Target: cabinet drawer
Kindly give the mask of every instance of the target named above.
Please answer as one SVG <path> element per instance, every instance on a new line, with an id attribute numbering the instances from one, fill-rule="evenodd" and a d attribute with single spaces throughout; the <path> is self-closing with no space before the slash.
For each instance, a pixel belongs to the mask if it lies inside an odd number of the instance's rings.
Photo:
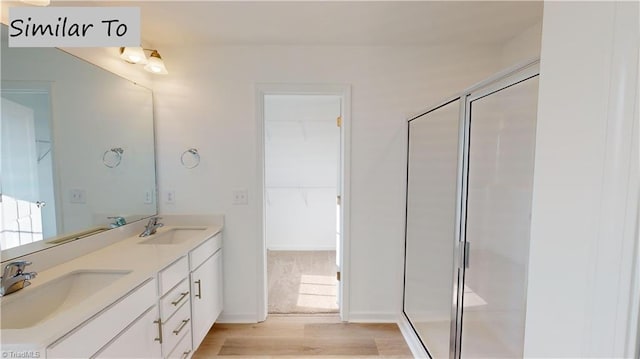
<path id="1" fill-rule="evenodd" d="M 162 325 L 163 329 L 163 333 L 162 352 L 164 356 L 168 356 L 168 353 L 171 353 L 179 340 L 184 334 L 190 330 L 191 314 L 189 300 L 186 303 L 182 305 L 178 311 Z"/>
<path id="2" fill-rule="evenodd" d="M 159 358 L 161 355 L 161 346 L 158 340 L 158 332 L 157 321 L 158 315 L 156 306 L 155 305 L 122 332 L 95 357 L 99 359 L 115 358 L 113 359 L 124 358 Z"/>
<path id="3" fill-rule="evenodd" d="M 163 320 L 167 320 L 172 314 L 186 302 L 188 302 L 190 297 L 189 288 L 190 287 L 187 278 L 186 278 L 181 282 L 173 289 L 163 297 L 161 298 L 160 303 L 160 314 Z"/>
<path id="4" fill-rule="evenodd" d="M 221 240 L 222 236 L 220 232 L 214 236 L 210 238 L 203 243 L 199 246 L 191 251 L 189 255 L 190 257 L 190 270 L 192 271 L 199 267 L 204 261 L 221 248 Z"/>
<path id="5" fill-rule="evenodd" d="M 156 299 L 156 283 L 154 279 L 149 280 L 119 300 L 60 339 L 55 342 L 47 348 L 47 358 L 87 358 L 93 355 L 126 327 L 135 319 L 153 305 Z"/>
<path id="6" fill-rule="evenodd" d="M 188 263 L 186 256 L 184 256 L 179 259 L 164 269 L 159 273 L 159 291 L 161 297 L 163 295 L 171 289 L 182 280 L 187 277 L 189 272 Z"/>
<path id="7" fill-rule="evenodd" d="M 171 353 L 167 358 L 170 359 L 186 359 L 191 357 L 193 353 L 192 346 L 191 337 L 191 333 L 192 332 L 188 331 L 179 342 Z"/>

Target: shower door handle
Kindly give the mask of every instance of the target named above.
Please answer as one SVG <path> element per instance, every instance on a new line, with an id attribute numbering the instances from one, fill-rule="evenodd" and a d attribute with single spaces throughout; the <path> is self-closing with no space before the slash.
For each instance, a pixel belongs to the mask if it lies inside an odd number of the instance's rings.
<path id="1" fill-rule="evenodd" d="M 464 268 L 467 269 L 469 268 L 470 247 L 470 243 L 469 242 L 465 242 L 464 249 L 463 258 L 464 256 Z"/>

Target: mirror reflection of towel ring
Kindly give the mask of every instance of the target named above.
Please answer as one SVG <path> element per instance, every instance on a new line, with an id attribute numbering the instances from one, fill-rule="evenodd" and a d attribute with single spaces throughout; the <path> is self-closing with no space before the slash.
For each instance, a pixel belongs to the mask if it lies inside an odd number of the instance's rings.
<path id="1" fill-rule="evenodd" d="M 188 169 L 191 169 L 197 167 L 200 163 L 200 156 L 197 149 L 195 148 L 190 148 L 188 149 L 182 153 L 181 158 L 181 162 L 184 167 Z M 191 156 L 186 157 L 188 156 L 185 155 L 190 154 Z"/>
<path id="2" fill-rule="evenodd" d="M 120 164 L 122 160 L 122 156 L 124 151 L 121 147 L 116 147 L 118 148 L 112 148 L 104 152 L 104 153 L 102 157 L 103 164 L 107 167 L 112 168 L 118 167 Z"/>

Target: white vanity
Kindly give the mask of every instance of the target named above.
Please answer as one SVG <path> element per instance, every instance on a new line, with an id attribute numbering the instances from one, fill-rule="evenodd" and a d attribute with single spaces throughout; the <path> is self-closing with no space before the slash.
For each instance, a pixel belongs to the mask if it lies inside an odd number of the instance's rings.
<path id="1" fill-rule="evenodd" d="M 200 344 L 222 311 L 223 293 L 222 260 L 222 224 L 194 225 L 194 221 L 182 221 L 174 220 L 147 237 L 138 237 L 139 224 L 119 241 L 40 271 L 29 287 L 1 298 L 2 314 L 2 352 L 10 357 L 72 358 L 189 358 Z M 31 259 L 36 267 L 38 257 Z"/>

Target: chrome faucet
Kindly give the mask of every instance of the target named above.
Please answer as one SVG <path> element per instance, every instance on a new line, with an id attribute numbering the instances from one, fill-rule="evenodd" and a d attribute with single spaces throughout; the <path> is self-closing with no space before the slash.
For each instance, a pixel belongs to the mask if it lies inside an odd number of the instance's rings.
<path id="1" fill-rule="evenodd" d="M 155 234 L 157 229 L 163 226 L 165 224 L 157 222 L 162 218 L 158 217 L 151 217 L 148 222 L 146 226 L 144 231 L 138 236 L 140 237 L 144 237 Z"/>
<path id="2" fill-rule="evenodd" d="M 22 289 L 31 284 L 29 281 L 37 276 L 36 272 L 25 273 L 24 271 L 25 267 L 33 263 L 26 261 L 17 261 L 9 263 L 5 266 L 3 274 L 0 280 L 0 296 L 4 296 L 6 295 Z"/>
<path id="3" fill-rule="evenodd" d="M 111 228 L 116 228 L 122 226 L 126 224 L 126 220 L 124 217 L 120 216 L 111 216 L 106 218 L 114 220 L 113 221 L 110 225 Z"/>

